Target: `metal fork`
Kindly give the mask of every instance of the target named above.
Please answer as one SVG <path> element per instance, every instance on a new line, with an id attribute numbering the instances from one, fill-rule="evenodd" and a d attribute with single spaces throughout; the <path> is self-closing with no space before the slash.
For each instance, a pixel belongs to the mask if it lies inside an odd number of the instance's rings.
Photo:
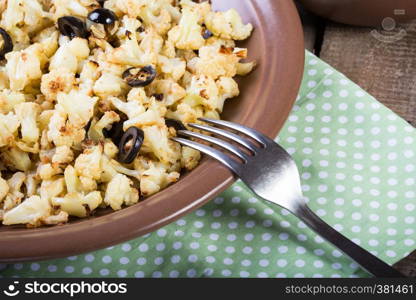
<path id="1" fill-rule="evenodd" d="M 207 132 L 231 140 L 246 150 L 245 152 L 239 147 L 215 137 L 186 130 L 178 130 L 179 136 L 188 137 L 205 141 L 224 149 L 239 158 L 240 162 L 221 151 L 209 146 L 181 137 L 176 137 L 172 139 L 181 144 L 198 150 L 216 159 L 226 166 L 237 176 L 256 194 L 265 200 L 278 205 L 290 211 L 313 230 L 355 261 L 371 274 L 377 277 L 405 277 L 405 276 L 381 260 L 347 238 L 333 228 L 317 216 L 307 205 L 301 189 L 299 172 L 293 159 L 282 147 L 266 136 L 253 129 L 231 122 L 201 118 L 200 120 L 209 124 L 229 129 L 244 135 L 256 141 L 259 145 L 252 142 L 248 139 L 229 131 L 216 127 L 197 124 L 187 124 L 192 128 Z"/>

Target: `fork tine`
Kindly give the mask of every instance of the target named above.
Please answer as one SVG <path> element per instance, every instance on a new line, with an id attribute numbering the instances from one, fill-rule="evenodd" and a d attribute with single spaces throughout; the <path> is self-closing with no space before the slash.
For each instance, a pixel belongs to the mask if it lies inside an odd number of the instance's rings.
<path id="1" fill-rule="evenodd" d="M 220 151 L 205 145 L 186 139 L 182 138 L 174 137 L 171 139 L 181 144 L 195 149 L 206 154 L 219 161 L 227 167 L 236 174 L 238 175 L 240 172 L 240 165 L 231 158 Z"/>
<path id="2" fill-rule="evenodd" d="M 203 140 L 223 148 L 227 150 L 237 156 L 241 159 L 246 163 L 248 159 L 248 156 L 242 151 L 238 148 L 220 139 L 213 137 L 186 130 L 181 130 L 177 132 L 181 135 L 188 136 L 186 137 L 191 137 Z"/>
<path id="3" fill-rule="evenodd" d="M 257 153 L 257 150 L 255 146 L 241 137 L 233 133 L 217 128 L 209 126 L 192 123 L 188 124 L 190 127 L 208 132 L 221 136 L 233 141 L 250 150 L 253 154 Z"/>
<path id="4" fill-rule="evenodd" d="M 227 121 L 222 120 L 218 120 L 203 118 L 201 118 L 197 119 L 207 123 L 221 126 L 238 131 L 252 138 L 263 145 L 264 146 L 266 146 L 269 141 L 269 138 L 268 138 L 259 132 L 255 130 L 242 125 L 241 125 Z"/>

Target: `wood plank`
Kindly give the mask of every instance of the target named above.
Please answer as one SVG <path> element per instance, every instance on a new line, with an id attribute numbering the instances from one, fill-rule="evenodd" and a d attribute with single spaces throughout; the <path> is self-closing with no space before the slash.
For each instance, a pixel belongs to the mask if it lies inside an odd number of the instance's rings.
<path id="1" fill-rule="evenodd" d="M 302 5 L 297 2 L 295 2 L 298 9 L 299 13 L 302 23 L 304 34 L 305 48 L 313 53 L 317 54 L 316 47 L 317 45 L 321 44 L 323 36 L 324 28 L 324 21 L 320 18 L 310 13 L 304 9 Z"/>
<path id="2" fill-rule="evenodd" d="M 369 28 L 361 28 L 331 23 L 326 27 L 322 49 L 320 54 L 321 58 L 336 68 L 410 123 L 416 126 L 416 21 L 409 24 L 398 27 L 392 31 L 375 31 Z"/>

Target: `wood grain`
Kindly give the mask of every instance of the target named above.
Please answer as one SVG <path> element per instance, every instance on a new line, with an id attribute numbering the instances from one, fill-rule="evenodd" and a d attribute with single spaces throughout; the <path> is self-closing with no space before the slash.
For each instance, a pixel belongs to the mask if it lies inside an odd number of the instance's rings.
<path id="1" fill-rule="evenodd" d="M 344 74 L 410 123 L 416 126 L 416 21 L 409 24 L 400 26 L 390 32 L 368 28 L 362 28 L 332 23 L 327 24 L 320 57 Z"/>

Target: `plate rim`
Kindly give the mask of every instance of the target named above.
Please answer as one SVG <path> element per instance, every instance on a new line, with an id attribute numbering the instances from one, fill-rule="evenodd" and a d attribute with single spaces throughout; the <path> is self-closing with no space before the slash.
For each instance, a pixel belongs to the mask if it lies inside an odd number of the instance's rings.
<path id="1" fill-rule="evenodd" d="M 92 251 L 123 242 L 156 230 L 205 204 L 232 184 L 236 180 L 227 169 L 214 160 L 206 159 L 186 177 L 187 184 L 176 183 L 140 203 L 106 215 L 60 226 L 46 227 L 31 229 L 17 229 L 0 231 L 0 262 L 4 263 L 43 260 L 63 257 Z M 281 97 L 287 99 L 284 109 L 279 111 L 275 108 L 269 109 L 265 107 L 255 112 L 255 117 L 251 118 L 246 114 L 244 125 L 250 126 L 270 136 L 275 137 L 288 117 L 296 98 L 302 80 L 304 63 L 304 49 L 303 34 L 300 19 L 293 1 L 289 0 L 266 0 L 259 0 L 278 16 L 277 20 L 268 20 L 267 26 L 283 26 L 280 31 L 279 42 L 271 42 L 272 49 L 280 51 L 279 55 L 285 56 L 284 60 L 276 61 L 277 53 L 270 65 L 276 64 L 276 68 L 268 68 L 268 75 L 269 84 L 266 88 L 267 95 L 272 96 L 277 92 L 286 92 Z M 277 91 L 271 83 L 277 70 L 285 70 L 286 87 L 285 91 Z M 279 113 L 280 120 L 276 121 L 271 118 L 262 118 L 261 113 L 271 115 Z M 250 0 L 255 14 L 259 13 L 258 2 Z M 174 195 L 180 195 L 181 199 L 168 199 L 172 189 L 176 189 Z M 163 213 L 158 204 L 163 201 L 164 208 Z M 277 47 L 281 43 L 286 43 L 287 47 Z M 201 185 L 200 178 L 204 178 L 205 184 Z M 196 184 L 198 188 L 188 188 Z M 285 13 L 278 13 L 279 9 Z M 138 215 L 143 218 L 137 220 Z M 141 213 L 147 210 L 148 214 Z"/>

